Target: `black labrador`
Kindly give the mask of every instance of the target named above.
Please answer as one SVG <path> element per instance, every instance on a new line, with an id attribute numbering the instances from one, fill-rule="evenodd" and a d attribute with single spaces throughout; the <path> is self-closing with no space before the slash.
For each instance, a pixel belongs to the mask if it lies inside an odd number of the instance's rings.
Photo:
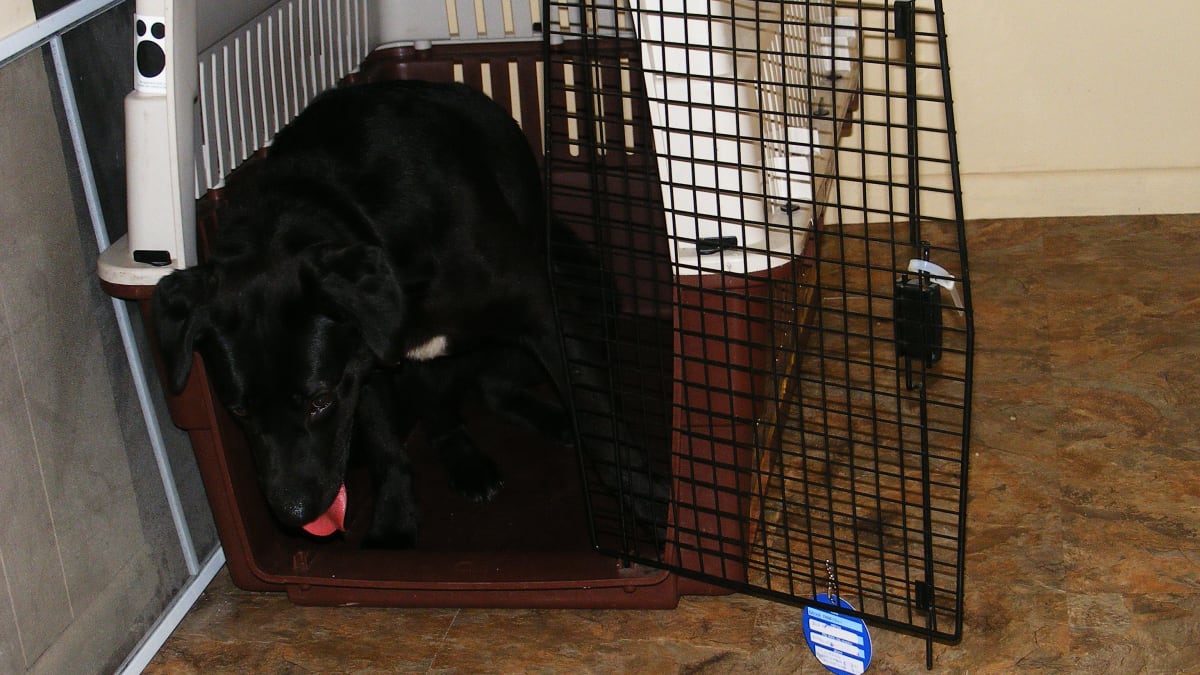
<path id="1" fill-rule="evenodd" d="M 538 165 L 520 128 L 502 107 L 466 85 L 406 81 L 348 86 L 320 95 L 281 133 L 232 201 L 233 216 L 220 228 L 206 263 L 165 277 L 156 288 L 152 307 L 171 387 L 177 391 L 186 383 L 194 349 L 202 355 L 216 394 L 246 432 L 266 500 L 281 525 L 322 535 L 342 526 L 345 475 L 352 455 L 369 467 L 377 497 L 367 541 L 377 546 L 411 547 L 418 529 L 405 439 L 418 422 L 445 465 L 454 487 L 470 500 L 487 501 L 502 487 L 498 468 L 467 434 L 460 416 L 464 398 L 472 395 L 554 437 L 575 439 L 564 404 L 570 391 L 588 409 L 611 412 L 604 357 L 586 340 L 587 325 L 559 332 L 548 268 L 548 242 L 566 242 L 568 252 L 584 250 L 564 227 L 547 221 Z M 667 489 L 622 431 L 584 446 L 604 484 L 624 494 L 631 510 L 648 523 L 661 520 Z M 603 438 L 607 421 L 584 422 L 584 438 Z M 570 315 L 589 315 L 582 295 L 558 300 L 576 305 Z M 533 387 L 550 380 L 559 398 L 540 397 Z"/>

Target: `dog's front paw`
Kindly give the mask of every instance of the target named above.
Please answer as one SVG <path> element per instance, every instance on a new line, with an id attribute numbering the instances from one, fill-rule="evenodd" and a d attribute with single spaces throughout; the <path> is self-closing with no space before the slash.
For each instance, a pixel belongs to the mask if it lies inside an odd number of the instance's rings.
<path id="1" fill-rule="evenodd" d="M 363 548 L 388 549 L 408 549 L 416 545 L 419 517 L 412 486 L 412 475 L 406 464 L 390 468 L 376 487 L 377 493 L 371 525 L 363 542 Z"/>
<path id="2" fill-rule="evenodd" d="M 503 484 L 498 467 L 491 458 L 478 449 L 464 429 L 460 427 L 453 432 L 435 440 L 435 447 L 447 471 L 451 488 L 468 500 L 477 503 L 489 502 L 498 494 Z"/>
<path id="3" fill-rule="evenodd" d="M 498 468 L 490 458 L 482 454 L 478 454 L 471 458 L 461 458 L 448 468 L 450 475 L 450 484 L 452 488 L 471 502 L 480 503 L 492 501 L 502 488 L 503 484 Z"/>

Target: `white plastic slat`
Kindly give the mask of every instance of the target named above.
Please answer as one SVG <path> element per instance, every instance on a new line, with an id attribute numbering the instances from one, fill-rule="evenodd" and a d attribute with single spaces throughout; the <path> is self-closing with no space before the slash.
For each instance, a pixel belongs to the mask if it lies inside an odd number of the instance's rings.
<path id="1" fill-rule="evenodd" d="M 222 55 L 221 68 L 217 71 L 218 95 L 218 110 L 223 121 L 222 128 L 222 153 L 226 167 L 230 170 L 240 164 L 241 152 L 238 141 L 240 136 L 240 130 L 238 122 L 238 111 L 236 107 L 236 94 L 234 90 L 236 84 L 231 75 L 230 51 L 228 43 L 222 47 Z"/>
<path id="2" fill-rule="evenodd" d="M 292 36 L 289 19 L 290 6 L 281 7 L 279 12 L 275 17 L 275 85 L 279 93 L 280 106 L 277 121 L 277 131 L 291 119 L 296 109 L 298 94 L 292 63 Z"/>
<path id="3" fill-rule="evenodd" d="M 515 25 L 513 13 L 513 0 L 501 0 L 502 30 L 504 35 L 508 36 L 515 34 Z"/>
<path id="4" fill-rule="evenodd" d="M 297 115 L 307 104 L 310 97 L 308 60 L 306 56 L 306 32 L 303 27 L 305 15 L 303 1 L 296 1 L 289 6 L 288 19 L 288 25 L 291 38 L 289 55 L 291 67 L 295 69 L 294 85 L 295 105 L 291 116 Z"/>
<path id="5" fill-rule="evenodd" d="M 220 71 L 224 68 L 218 56 L 215 52 L 207 61 L 208 70 L 204 85 L 207 93 L 206 102 L 209 113 L 207 120 L 206 129 L 207 148 L 214 168 L 214 180 L 219 183 L 227 173 L 229 168 L 226 162 L 224 136 L 224 125 L 223 98 L 220 85 Z"/>
<path id="6" fill-rule="evenodd" d="M 258 111 L 261 92 L 256 83 L 257 77 L 254 59 L 255 34 L 251 27 L 242 31 L 237 57 L 239 77 L 240 106 L 242 113 L 243 136 L 247 154 L 251 154 L 260 144 L 259 134 Z"/>
<path id="7" fill-rule="evenodd" d="M 325 60 L 328 65 L 328 76 L 331 84 L 336 84 L 344 74 L 341 65 L 344 61 L 343 52 L 343 36 L 341 28 L 341 1 L 326 3 L 326 20 L 325 25 L 327 33 L 326 41 L 327 49 Z"/>
<path id="8" fill-rule="evenodd" d="M 322 2 L 317 6 L 316 27 L 318 39 L 316 43 L 319 47 L 319 53 L 318 58 L 320 66 L 318 91 L 322 91 L 334 85 L 334 64 L 332 60 L 334 53 L 330 17 L 330 8 L 329 3 Z"/>
<path id="9" fill-rule="evenodd" d="M 221 180 L 221 164 L 217 159 L 216 126 L 216 109 L 212 104 L 212 61 L 201 59 L 199 63 L 200 135 L 196 137 L 197 149 L 197 175 L 204 174 L 204 190 L 197 189 L 197 197 Z"/>
<path id="10" fill-rule="evenodd" d="M 324 83 L 326 88 L 333 86 L 337 83 L 338 60 L 336 26 L 336 3 L 323 2 L 320 7 L 320 32 L 322 39 L 322 52 L 321 57 L 323 70 L 322 74 Z"/>
<path id="11" fill-rule="evenodd" d="M 273 122 L 273 106 L 271 86 L 271 79 L 269 75 L 269 54 L 268 45 L 269 33 L 268 26 L 264 23 L 259 23 L 254 26 L 255 38 L 252 47 L 253 70 L 255 74 L 255 89 L 257 93 L 256 101 L 258 105 L 256 135 L 259 147 L 265 146 L 270 140 L 274 129 Z"/>
<path id="12" fill-rule="evenodd" d="M 257 96 L 252 83 L 253 74 L 250 68 L 249 53 L 250 32 L 246 31 L 234 44 L 234 66 L 233 70 L 235 74 L 240 146 L 239 161 L 243 160 L 258 147 L 258 140 L 256 136 L 254 103 Z"/>
<path id="13" fill-rule="evenodd" d="M 330 10 L 331 14 L 330 23 L 332 35 L 331 43 L 332 45 L 330 61 L 335 72 L 339 78 L 345 73 L 344 66 L 347 60 L 347 44 L 345 30 L 345 9 L 344 2 L 339 1 L 332 4 Z"/>
<path id="14" fill-rule="evenodd" d="M 521 98 L 522 83 L 520 79 L 520 70 L 516 61 L 507 63 L 510 92 L 510 105 L 513 117 L 523 129 L 536 128 L 528 126 L 529 123 L 523 118 L 528 112 L 523 110 Z M 531 114 L 535 111 L 527 111 Z"/>
<path id="15" fill-rule="evenodd" d="M 279 14 L 268 16 L 265 29 L 267 37 L 264 50 L 267 55 L 267 66 L 265 71 L 267 76 L 266 86 L 270 92 L 271 100 L 271 115 L 270 119 L 271 131 L 268 135 L 268 143 L 282 126 L 286 117 L 287 104 L 286 89 L 283 84 L 282 69 L 281 25 Z"/>
<path id="16" fill-rule="evenodd" d="M 477 0 L 477 21 L 483 34 L 489 37 L 501 37 L 507 34 L 505 23 L 505 14 L 503 4 L 500 0 Z"/>
<path id="17" fill-rule="evenodd" d="M 310 100 L 326 88 L 322 71 L 323 65 L 323 45 L 324 39 L 320 30 L 320 9 L 315 0 L 305 0 L 305 20 L 302 26 L 305 36 L 306 50 L 305 59 L 309 72 L 309 81 L 308 99 Z"/>
<path id="18" fill-rule="evenodd" d="M 368 14 L 362 0 L 347 0 L 348 4 L 351 29 L 349 33 L 354 35 L 354 40 L 352 44 L 353 54 L 353 62 L 347 64 L 347 72 L 356 68 L 360 59 L 365 57 L 370 49 L 367 38 L 368 32 Z"/>
<path id="19" fill-rule="evenodd" d="M 279 85 L 283 94 L 284 105 L 280 122 L 281 126 L 295 115 L 301 97 L 299 89 L 299 79 L 295 65 L 294 50 L 294 44 L 295 40 L 293 28 L 295 10 L 292 3 L 282 7 L 278 17 L 278 67 Z"/>

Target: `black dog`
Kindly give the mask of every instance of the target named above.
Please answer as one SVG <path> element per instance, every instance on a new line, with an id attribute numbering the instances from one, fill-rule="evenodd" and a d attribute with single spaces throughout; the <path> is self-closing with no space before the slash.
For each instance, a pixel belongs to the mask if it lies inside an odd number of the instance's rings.
<path id="1" fill-rule="evenodd" d="M 321 95 L 281 133 L 236 200 L 234 216 L 221 229 L 206 264 L 164 277 L 154 295 L 154 313 L 171 386 L 179 391 L 188 377 L 193 348 L 202 354 L 217 395 L 245 429 L 268 504 L 282 525 L 324 534 L 314 523 L 338 500 L 352 453 L 371 468 L 377 499 L 368 541 L 379 546 L 409 546 L 416 536 L 417 517 L 404 441 L 418 421 L 445 464 L 454 486 L 470 500 L 489 500 L 502 485 L 496 465 L 469 439 L 459 415 L 463 399 L 471 394 L 557 438 L 571 435 L 563 402 L 571 391 L 591 409 L 608 410 L 603 356 L 590 353 L 585 340 L 563 339 L 556 322 L 547 259 L 549 241 L 575 241 L 565 229 L 547 222 L 538 166 L 523 134 L 507 112 L 481 93 L 462 85 L 395 82 L 345 87 Z M 633 496 L 631 509 L 655 520 L 667 492 L 625 438 L 591 444 L 604 482 Z M 556 401 L 537 396 L 530 387 L 548 379 L 563 398 Z"/>

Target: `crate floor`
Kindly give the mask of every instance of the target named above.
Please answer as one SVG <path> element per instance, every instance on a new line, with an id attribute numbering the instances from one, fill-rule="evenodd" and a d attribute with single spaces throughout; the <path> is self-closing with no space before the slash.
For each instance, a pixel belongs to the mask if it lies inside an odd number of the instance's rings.
<path id="1" fill-rule="evenodd" d="M 1192 272 L 1200 255 L 1200 215 L 976 222 L 968 225 L 977 334 L 964 637 L 959 645 L 934 644 L 935 672 L 1190 672 L 1200 661 L 1200 440 L 1195 419 L 1200 402 L 1196 363 L 1200 363 L 1200 278 Z M 292 606 L 283 595 L 238 591 L 223 574 L 216 579 L 152 663 L 147 672 L 338 672 L 342 671 L 569 672 L 825 672 L 802 643 L 799 608 L 740 595 L 683 599 L 675 611 L 617 611 L 318 608 Z M 921 672 L 924 660 L 924 641 L 876 628 L 874 673 Z M 886 507 L 877 516 L 879 537 L 888 537 Z M 872 523 L 843 523 L 870 534 Z M 846 482 L 852 473 L 845 467 L 831 476 Z"/>

